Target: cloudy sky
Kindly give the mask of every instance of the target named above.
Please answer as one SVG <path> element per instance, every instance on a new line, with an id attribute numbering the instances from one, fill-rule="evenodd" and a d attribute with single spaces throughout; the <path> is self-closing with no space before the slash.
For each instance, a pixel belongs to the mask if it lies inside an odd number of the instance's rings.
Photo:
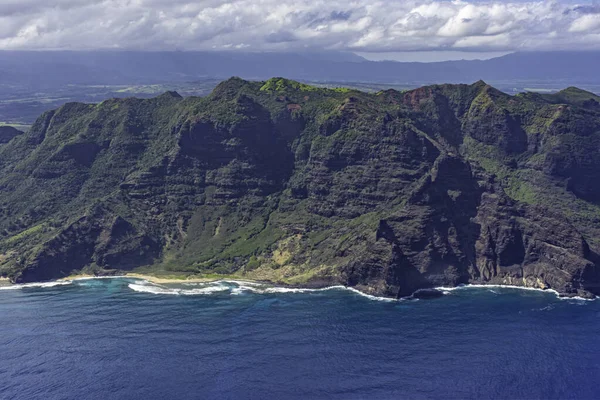
<path id="1" fill-rule="evenodd" d="M 0 0 L 0 49 L 87 49 L 110 48 L 158 50 L 172 49 L 187 50 L 231 50 L 262 51 L 331 49 L 357 52 L 372 59 L 396 58 L 417 51 L 450 58 L 472 54 L 487 56 L 521 50 L 600 49 L 600 2 L 595 0 L 569 1 L 504 1 L 392 0 L 161 0 Z"/>

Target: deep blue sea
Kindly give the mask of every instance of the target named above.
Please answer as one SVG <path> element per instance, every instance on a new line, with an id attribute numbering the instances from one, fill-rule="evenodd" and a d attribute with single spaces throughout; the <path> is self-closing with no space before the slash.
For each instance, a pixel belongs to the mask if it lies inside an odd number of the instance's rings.
<path id="1" fill-rule="evenodd" d="M 341 288 L 318 291 L 291 292 L 243 283 L 228 282 L 163 286 L 120 278 L 76 281 L 62 285 L 0 290 L 0 399 L 468 399 L 600 399 L 600 301 L 561 300 L 551 293 L 501 288 L 463 288 L 433 300 L 379 301 Z"/>

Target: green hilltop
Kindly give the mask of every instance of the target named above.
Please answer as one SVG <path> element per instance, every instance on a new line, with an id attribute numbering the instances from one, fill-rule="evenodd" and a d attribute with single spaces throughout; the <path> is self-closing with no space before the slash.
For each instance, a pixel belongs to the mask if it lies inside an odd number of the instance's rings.
<path id="1" fill-rule="evenodd" d="M 394 297 L 409 295 L 417 289 L 474 282 L 553 288 L 566 295 L 589 296 L 600 293 L 597 252 L 600 248 L 600 152 L 600 113 L 597 96 L 573 87 L 553 95 L 527 93 L 510 97 L 481 81 L 471 85 L 435 85 L 404 92 L 389 90 L 371 94 L 354 90 L 320 88 L 281 78 L 256 83 L 234 78 L 221 82 L 207 98 L 183 98 L 173 91 L 152 99 L 115 99 L 96 104 L 70 103 L 41 116 L 29 130 L 0 145 L 0 274 L 18 282 L 55 279 L 79 272 L 103 274 L 134 271 L 173 276 L 230 275 L 296 285 L 346 284 L 370 293 Z"/>

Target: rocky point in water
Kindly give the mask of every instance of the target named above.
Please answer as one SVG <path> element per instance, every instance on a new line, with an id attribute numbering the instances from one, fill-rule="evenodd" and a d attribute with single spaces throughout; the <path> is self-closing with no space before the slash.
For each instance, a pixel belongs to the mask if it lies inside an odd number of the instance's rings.
<path id="1" fill-rule="evenodd" d="M 51 280 L 82 271 L 101 275 L 132 270 L 179 276 L 214 274 L 303 286 L 347 285 L 378 296 L 403 297 L 421 289 L 472 283 L 502 284 L 554 289 L 564 295 L 591 297 L 600 293 L 599 259 L 600 239 L 600 97 L 573 87 L 552 95 L 525 93 L 510 97 L 481 81 L 471 85 L 435 85 L 405 92 L 390 90 L 372 94 L 352 90 L 319 88 L 280 78 L 255 83 L 233 78 L 222 83 L 207 98 L 183 98 L 173 91 L 152 99 L 115 99 L 96 104 L 71 103 L 42 115 L 27 133 L 17 135 L 0 148 L 0 275 L 17 282 Z M 436 292 L 421 291 L 419 295 L 430 297 Z"/>

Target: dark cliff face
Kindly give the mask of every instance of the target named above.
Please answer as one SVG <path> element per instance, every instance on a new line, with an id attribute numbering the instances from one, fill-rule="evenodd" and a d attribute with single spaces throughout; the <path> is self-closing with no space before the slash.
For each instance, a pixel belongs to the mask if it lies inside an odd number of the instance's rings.
<path id="1" fill-rule="evenodd" d="M 24 133 L 15 128 L 10 126 L 0 126 L 0 145 L 6 144 L 14 138 L 22 134 Z"/>
<path id="2" fill-rule="evenodd" d="M 20 282 L 58 278 L 80 270 L 99 273 L 135 269 L 180 275 L 216 273 L 302 285 L 346 284 L 377 295 L 404 297 L 419 289 L 476 282 L 551 288 L 568 295 L 600 294 L 597 252 L 600 244 L 600 212 L 597 180 L 600 174 L 596 136 L 600 137 L 600 112 L 595 95 L 572 88 L 553 96 L 526 94 L 510 97 L 484 84 L 431 86 L 403 93 L 392 90 L 374 94 L 338 89 L 322 89 L 283 79 L 252 83 L 234 78 L 220 84 L 208 98 L 183 98 L 172 92 L 150 100 L 110 100 L 97 105 L 69 104 L 43 115 L 28 132 L 0 147 L 0 273 Z"/>

